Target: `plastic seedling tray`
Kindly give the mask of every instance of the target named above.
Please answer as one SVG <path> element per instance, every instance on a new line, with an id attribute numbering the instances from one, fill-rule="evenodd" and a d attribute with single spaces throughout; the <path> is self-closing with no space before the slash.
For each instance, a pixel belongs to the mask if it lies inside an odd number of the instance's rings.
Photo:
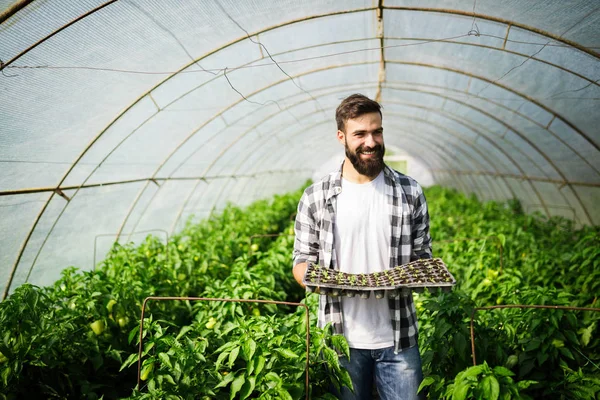
<path id="1" fill-rule="evenodd" d="M 377 298 L 383 297 L 384 291 L 388 289 L 389 296 L 398 295 L 398 289 L 408 289 L 420 291 L 425 288 L 436 288 L 449 289 L 456 284 L 456 280 L 448 270 L 446 266 L 440 258 L 420 259 L 385 271 L 366 274 L 352 274 L 334 270 L 309 263 L 303 282 L 309 291 L 313 291 L 318 287 L 321 293 L 335 296 L 342 295 L 353 297 L 357 294 L 364 298 L 368 298 L 370 291 L 374 291 Z"/>

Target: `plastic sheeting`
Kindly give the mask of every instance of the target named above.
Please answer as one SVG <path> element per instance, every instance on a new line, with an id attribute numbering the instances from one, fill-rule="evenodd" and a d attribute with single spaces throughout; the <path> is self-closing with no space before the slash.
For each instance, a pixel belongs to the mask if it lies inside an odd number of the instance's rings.
<path id="1" fill-rule="evenodd" d="M 84 0 L 41 0 L 31 1 L 0 0 L 0 84 L 3 100 L 0 104 L 0 281 L 4 296 L 21 283 L 49 284 L 69 265 L 92 270 L 113 241 L 138 241 L 149 231 L 167 239 L 191 217 L 203 218 L 230 201 L 239 204 L 297 188 L 318 169 L 343 153 L 335 138 L 334 109 L 343 97 L 359 91 L 383 103 L 386 143 L 412 157 L 436 183 L 457 188 L 485 200 L 519 198 L 526 211 L 572 218 L 579 224 L 600 224 L 600 136 L 599 91 L 600 7 L 596 1 L 421 1 L 252 1 Z"/>

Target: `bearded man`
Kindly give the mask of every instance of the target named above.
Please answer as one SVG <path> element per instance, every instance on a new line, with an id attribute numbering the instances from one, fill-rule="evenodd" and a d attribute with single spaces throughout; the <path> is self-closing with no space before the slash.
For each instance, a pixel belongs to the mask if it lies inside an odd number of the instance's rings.
<path id="1" fill-rule="evenodd" d="M 360 94 L 354 94 L 344 99 L 336 110 L 337 139 L 345 147 L 345 159 L 339 168 L 306 189 L 299 203 L 295 224 L 294 264 L 293 274 L 297 282 L 304 287 L 302 281 L 309 263 L 353 274 L 379 272 L 419 259 L 432 257 L 427 204 L 421 187 L 415 180 L 388 167 L 383 160 L 385 151 L 380 103 Z M 333 393 L 342 399 L 371 399 L 374 384 L 381 400 L 418 399 L 417 391 L 422 379 L 421 360 L 418 347 L 417 317 L 410 289 L 372 294 L 368 297 L 334 297 L 324 294 L 320 294 L 318 323 L 321 328 L 330 322 L 334 333 L 343 334 L 350 345 L 350 359 L 340 355 L 340 362 L 349 372 L 353 385 L 353 391 L 345 387 Z"/>

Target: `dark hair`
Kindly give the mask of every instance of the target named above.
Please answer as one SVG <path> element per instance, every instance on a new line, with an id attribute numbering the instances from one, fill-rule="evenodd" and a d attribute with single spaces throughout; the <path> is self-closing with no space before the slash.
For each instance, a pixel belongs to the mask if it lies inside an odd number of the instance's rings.
<path id="1" fill-rule="evenodd" d="M 350 119 L 353 119 L 365 114 L 375 112 L 379 112 L 380 116 L 382 116 L 381 109 L 381 105 L 377 102 L 361 94 L 353 94 L 344 99 L 336 109 L 336 121 L 338 130 L 344 131 L 345 127 L 345 122 Z"/>

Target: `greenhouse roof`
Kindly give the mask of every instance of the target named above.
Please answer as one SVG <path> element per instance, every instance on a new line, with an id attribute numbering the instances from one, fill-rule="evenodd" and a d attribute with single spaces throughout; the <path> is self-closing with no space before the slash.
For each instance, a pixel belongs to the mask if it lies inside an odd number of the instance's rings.
<path id="1" fill-rule="evenodd" d="M 358 91 L 382 102 L 386 144 L 411 157 L 439 184 L 477 195 L 481 200 L 519 198 L 525 211 L 569 217 L 579 224 L 600 224 L 600 114 L 598 110 L 600 70 L 600 4 L 596 1 L 524 0 L 426 1 L 295 1 L 45 0 L 0 0 L 0 84 L 3 100 L 0 106 L 0 287 L 5 295 L 22 283 L 49 284 L 69 265 L 91 270 L 114 241 L 138 240 L 149 232 L 167 237 L 178 231 L 192 214 L 202 218 L 229 201 L 242 204 L 300 187 L 322 165 L 344 153 L 335 136 L 334 111 L 342 98 Z"/>

